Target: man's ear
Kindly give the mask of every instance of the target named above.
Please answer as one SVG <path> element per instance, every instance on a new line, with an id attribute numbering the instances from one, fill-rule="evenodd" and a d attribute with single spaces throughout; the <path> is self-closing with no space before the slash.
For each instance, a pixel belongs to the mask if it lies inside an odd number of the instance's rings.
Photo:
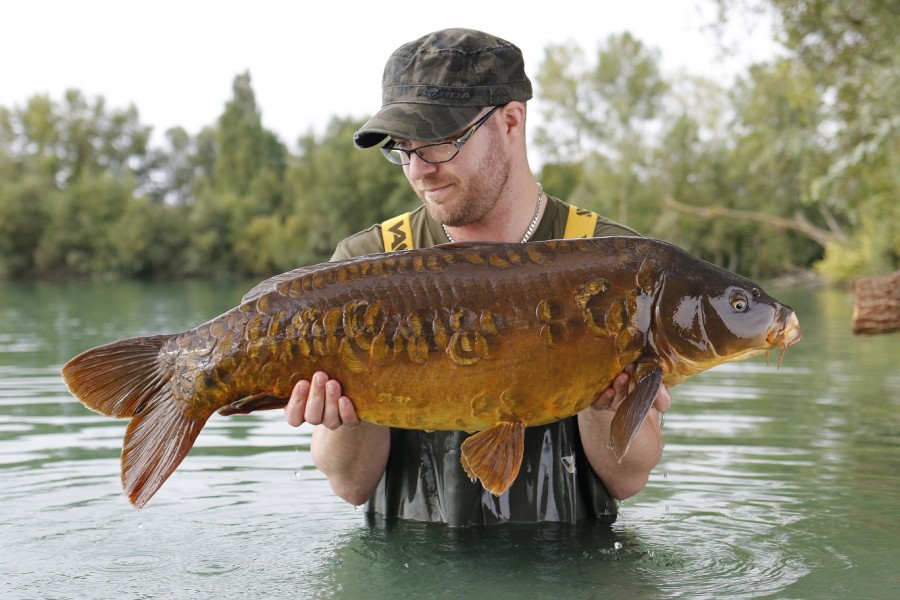
<path id="1" fill-rule="evenodd" d="M 507 104 L 500 109 L 500 121 L 501 132 L 505 135 L 516 137 L 524 136 L 525 128 L 525 123 L 526 107 L 523 102 L 514 101 Z"/>

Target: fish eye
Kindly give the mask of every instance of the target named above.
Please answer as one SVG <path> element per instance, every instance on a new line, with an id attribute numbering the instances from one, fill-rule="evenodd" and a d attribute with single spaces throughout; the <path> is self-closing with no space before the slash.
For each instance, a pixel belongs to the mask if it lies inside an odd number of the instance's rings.
<path id="1" fill-rule="evenodd" d="M 737 312 L 745 312 L 749 309 L 750 303 L 744 292 L 740 291 L 735 291 L 731 293 L 729 301 L 733 309 Z"/>

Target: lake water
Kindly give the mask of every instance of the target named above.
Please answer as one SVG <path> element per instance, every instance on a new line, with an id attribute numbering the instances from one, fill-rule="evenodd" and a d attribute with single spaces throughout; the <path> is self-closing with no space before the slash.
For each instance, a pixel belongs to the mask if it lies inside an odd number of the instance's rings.
<path id="1" fill-rule="evenodd" d="M 88 411 L 69 395 L 58 374 L 63 363 L 81 350 L 122 337 L 181 330 L 203 322 L 235 305 L 248 284 L 0 284 L 0 597 L 7 598 L 733 598 L 900 598 L 900 367 L 900 334 L 855 338 L 850 332 L 851 294 L 832 290 L 769 290 L 797 309 L 805 339 L 787 352 L 780 371 L 761 358 L 716 368 L 672 389 L 673 405 L 665 420 L 666 453 L 644 492 L 623 503 L 614 526 L 502 526 L 458 529 L 412 523 L 370 524 L 359 511 L 335 498 L 309 458 L 310 429 L 286 426 L 280 411 L 227 418 L 214 416 L 179 469 L 143 511 L 132 508 L 120 491 L 118 457 L 125 424 Z"/>

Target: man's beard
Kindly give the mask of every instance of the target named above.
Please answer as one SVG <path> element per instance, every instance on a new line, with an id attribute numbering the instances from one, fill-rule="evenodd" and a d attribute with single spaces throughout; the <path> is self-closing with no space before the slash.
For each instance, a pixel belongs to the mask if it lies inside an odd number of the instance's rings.
<path id="1" fill-rule="evenodd" d="M 509 161 L 496 142 L 496 133 L 490 130 L 491 140 L 484 160 L 477 171 L 465 183 L 454 177 L 449 181 L 455 184 L 462 195 L 451 204 L 434 204 L 425 200 L 423 193 L 417 192 L 432 217 L 444 225 L 450 227 L 460 227 L 474 224 L 482 220 L 496 205 L 508 184 L 511 169 Z M 426 184 L 438 184 L 432 187 L 437 187 L 448 182 L 448 180 L 423 180 Z"/>

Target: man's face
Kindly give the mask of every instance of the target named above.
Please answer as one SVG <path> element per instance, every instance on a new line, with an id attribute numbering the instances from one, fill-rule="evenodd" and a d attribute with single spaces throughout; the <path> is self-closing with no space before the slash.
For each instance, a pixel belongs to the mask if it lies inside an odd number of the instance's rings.
<path id="1" fill-rule="evenodd" d="M 438 164 L 427 163 L 414 154 L 403 169 L 413 189 L 434 219 L 447 226 L 456 227 L 477 223 L 492 210 L 506 187 L 510 174 L 509 149 L 503 143 L 497 127 L 497 118 L 502 118 L 502 111 L 498 111 L 475 132 L 451 161 Z M 412 149 L 425 144 L 415 141 L 399 140 L 401 147 Z"/>

